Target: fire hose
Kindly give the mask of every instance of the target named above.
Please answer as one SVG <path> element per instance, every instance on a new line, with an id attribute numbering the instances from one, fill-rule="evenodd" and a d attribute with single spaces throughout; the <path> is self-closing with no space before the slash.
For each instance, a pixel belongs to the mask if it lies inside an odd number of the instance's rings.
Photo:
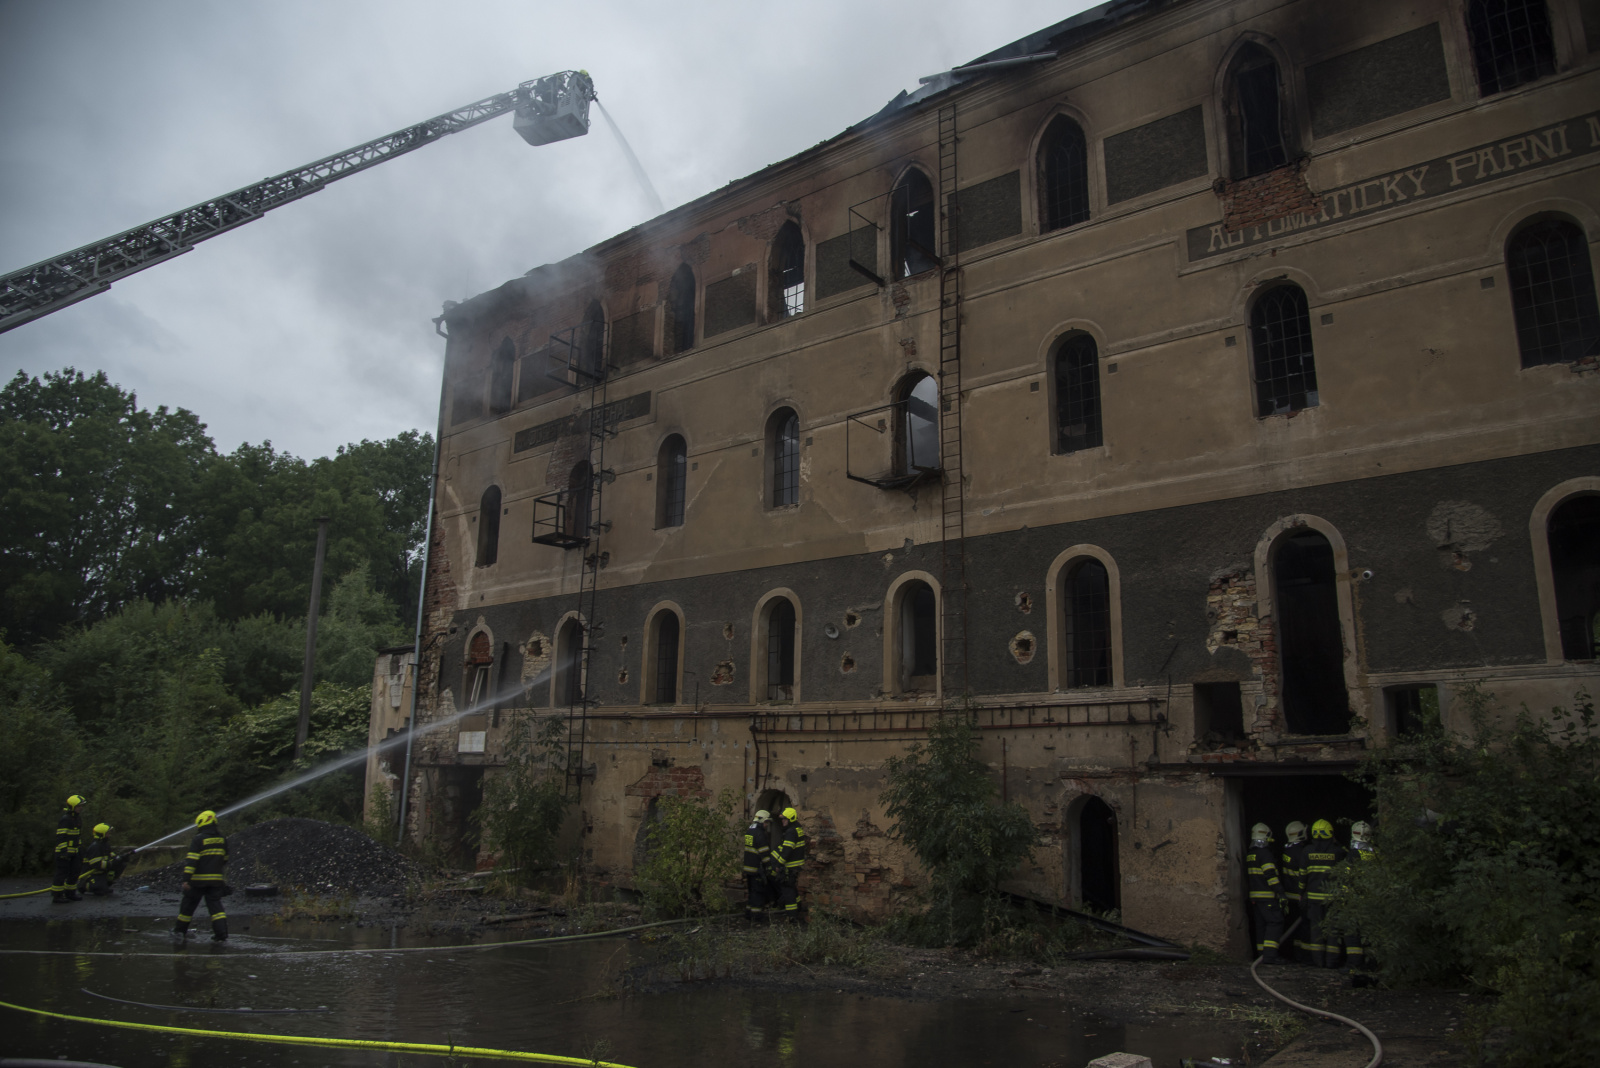
<path id="1" fill-rule="evenodd" d="M 1250 969 L 1252 977 L 1258 985 L 1270 995 L 1294 1008 L 1310 1014 L 1343 1023 L 1359 1031 L 1372 1044 L 1374 1055 L 1364 1068 L 1378 1068 L 1383 1059 L 1383 1048 L 1379 1039 L 1371 1030 L 1353 1019 L 1334 1013 L 1309 1006 L 1289 998 L 1268 985 L 1257 972 L 1257 968 L 1266 957 L 1264 952 L 1252 962 Z M 1285 942 L 1302 921 L 1302 917 L 1296 919 L 1280 938 Z"/>

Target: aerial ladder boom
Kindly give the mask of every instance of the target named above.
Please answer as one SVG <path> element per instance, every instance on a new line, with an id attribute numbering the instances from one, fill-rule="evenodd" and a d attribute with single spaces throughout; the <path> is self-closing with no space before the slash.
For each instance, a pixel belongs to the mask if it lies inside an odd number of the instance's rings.
<path id="1" fill-rule="evenodd" d="M 519 84 L 516 89 L 492 96 L 355 147 L 204 202 L 57 257 L 0 276 L 0 333 L 109 289 L 114 281 L 191 250 L 197 243 L 262 217 L 266 211 L 313 194 L 333 182 L 514 110 L 514 128 L 529 144 L 540 145 L 588 133 L 588 106 L 594 98 L 593 83 L 585 71 L 568 71 Z"/>

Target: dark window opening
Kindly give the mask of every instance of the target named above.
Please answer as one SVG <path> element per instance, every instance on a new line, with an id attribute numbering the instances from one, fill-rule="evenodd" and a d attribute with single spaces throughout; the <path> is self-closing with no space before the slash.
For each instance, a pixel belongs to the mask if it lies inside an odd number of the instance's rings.
<path id="1" fill-rule="evenodd" d="M 569 476 L 563 520 L 563 534 L 572 539 L 586 540 L 591 532 L 592 477 L 589 461 L 581 461 L 573 467 Z"/>
<path id="2" fill-rule="evenodd" d="M 508 338 L 504 338 L 500 344 L 492 360 L 490 376 L 489 403 L 490 412 L 494 414 L 502 414 L 511 410 L 513 406 L 513 384 L 516 359 L 514 343 Z"/>
<path id="3" fill-rule="evenodd" d="M 1084 803 L 1078 815 L 1078 844 L 1079 902 L 1102 912 L 1120 909 L 1120 879 L 1117 824 L 1115 812 L 1099 797 L 1090 797 Z"/>
<path id="4" fill-rule="evenodd" d="M 681 264 L 670 281 L 665 308 L 664 354 L 669 356 L 688 351 L 695 346 L 695 295 L 696 284 L 693 272 L 687 264 Z"/>
<path id="5" fill-rule="evenodd" d="M 664 610 L 657 617 L 656 630 L 654 704 L 676 704 L 678 700 L 678 669 L 680 634 L 680 623 L 676 613 Z"/>
<path id="6" fill-rule="evenodd" d="M 1245 732 L 1241 687 L 1237 681 L 1194 684 L 1193 691 L 1195 735 L 1198 742 L 1211 747 L 1233 746 L 1248 743 L 1248 737 Z"/>
<path id="7" fill-rule="evenodd" d="M 438 841 L 443 844 L 447 854 L 454 866 L 469 869 L 476 868 L 481 834 L 479 814 L 482 807 L 484 768 L 480 766 L 446 765 L 438 769 L 442 783 L 439 798 L 437 824 Z"/>
<path id="8" fill-rule="evenodd" d="M 1550 17 L 1544 0 L 1471 0 L 1467 9 L 1467 24 L 1480 93 L 1485 96 L 1505 91 L 1554 73 L 1555 57 Z"/>
<path id="9" fill-rule="evenodd" d="M 659 451 L 656 474 L 657 485 L 656 528 L 683 526 L 685 512 L 687 467 L 686 444 L 681 435 L 671 435 L 663 443 Z"/>
<path id="10" fill-rule="evenodd" d="M 1333 550 L 1327 538 L 1315 531 L 1304 530 L 1281 538 L 1274 550 L 1273 571 L 1280 693 L 1285 727 L 1290 734 L 1345 734 L 1350 728 L 1350 712 L 1344 674 L 1344 643 L 1338 605 Z"/>
<path id="11" fill-rule="evenodd" d="M 941 466 L 939 427 L 939 391 L 937 381 L 930 375 L 922 374 L 913 379 L 903 391 L 896 466 L 898 474 L 911 474 L 916 472 L 938 470 Z"/>
<path id="12" fill-rule="evenodd" d="M 1233 168 L 1235 178 L 1243 178 L 1263 173 L 1286 164 L 1290 157 L 1290 139 L 1286 130 L 1287 110 L 1284 106 L 1278 67 L 1272 55 L 1260 45 L 1247 44 L 1237 53 L 1230 82 Z"/>
<path id="13" fill-rule="evenodd" d="M 788 599 L 778 598 L 772 604 L 768 615 L 767 638 L 767 701 L 794 701 L 796 631 L 796 615 L 793 604 Z"/>
<path id="14" fill-rule="evenodd" d="M 1103 442 L 1098 374 L 1098 356 L 1096 343 L 1089 334 L 1077 333 L 1065 338 L 1057 349 L 1054 365 L 1056 404 L 1056 452 L 1066 453 L 1102 446 Z"/>
<path id="15" fill-rule="evenodd" d="M 895 279 L 902 279 L 930 270 L 939 265 L 937 252 L 935 197 L 929 178 L 919 170 L 913 168 L 907 172 L 891 195 L 891 256 Z"/>
<path id="16" fill-rule="evenodd" d="M 498 543 L 501 513 L 501 489 L 497 486 L 490 486 L 484 492 L 480 500 L 480 508 L 478 525 L 476 567 L 489 567 L 497 562 Z"/>
<path id="17" fill-rule="evenodd" d="M 1067 688 L 1099 687 L 1112 685 L 1112 664 L 1109 575 L 1105 565 L 1097 559 L 1083 559 L 1069 569 L 1064 580 L 1064 610 L 1065 684 Z"/>
<path id="18" fill-rule="evenodd" d="M 1406 738 L 1419 736 L 1440 722 L 1439 696 L 1437 686 L 1431 684 L 1394 687 L 1386 691 L 1389 719 L 1389 734 L 1395 738 Z"/>
<path id="19" fill-rule="evenodd" d="M 799 449 L 798 416 L 790 409 L 781 409 L 770 418 L 767 444 L 770 458 L 771 507 L 795 506 L 799 499 Z"/>
<path id="20" fill-rule="evenodd" d="M 776 320 L 800 314 L 805 307 L 805 244 L 799 228 L 792 220 L 781 227 L 773 242 L 769 264 L 769 314 L 771 319 Z"/>
<path id="21" fill-rule="evenodd" d="M 1594 660 L 1600 644 L 1600 496 L 1586 495 L 1565 501 L 1552 512 L 1547 525 L 1552 575 L 1563 658 L 1567 660 Z"/>
<path id="22" fill-rule="evenodd" d="M 938 662 L 938 606 L 936 594 L 926 582 L 912 581 L 902 590 L 899 626 L 901 688 L 906 691 L 933 691 L 937 688 Z"/>
<path id="23" fill-rule="evenodd" d="M 1262 417 L 1299 411 L 1319 404 L 1308 304 L 1304 293 L 1297 285 L 1280 285 L 1263 294 L 1252 309 L 1251 334 L 1258 413 Z"/>
<path id="24" fill-rule="evenodd" d="M 572 707 L 582 705 L 584 700 L 583 685 L 583 627 L 576 618 L 570 618 L 561 626 L 556 643 L 557 648 L 554 699 L 555 705 Z"/>
<path id="25" fill-rule="evenodd" d="M 1525 227 L 1509 242 L 1506 258 L 1522 367 L 1579 360 L 1600 353 L 1600 314 L 1588 246 L 1583 230 L 1567 221 L 1551 219 Z"/>
<path id="26" fill-rule="evenodd" d="M 1088 220 L 1090 216 L 1088 177 L 1088 157 L 1085 137 L 1079 125 L 1064 116 L 1058 116 L 1049 126 L 1042 141 L 1038 158 L 1041 231 L 1048 232 Z"/>
<path id="27" fill-rule="evenodd" d="M 599 300 L 592 301 L 586 310 L 577 340 L 579 367 L 589 379 L 601 377 L 604 361 L 606 324 L 604 310 Z"/>

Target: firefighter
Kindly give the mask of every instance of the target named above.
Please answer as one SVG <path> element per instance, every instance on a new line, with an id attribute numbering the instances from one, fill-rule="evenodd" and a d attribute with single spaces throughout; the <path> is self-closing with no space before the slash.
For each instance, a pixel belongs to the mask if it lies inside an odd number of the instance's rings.
<path id="1" fill-rule="evenodd" d="M 1335 840 L 1331 823 L 1320 818 L 1312 825 L 1311 838 L 1305 853 L 1304 882 L 1306 941 L 1305 945 L 1313 965 L 1321 967 L 1338 967 L 1339 945 L 1327 946 L 1323 923 L 1337 880 L 1335 870 L 1345 857 L 1345 851 Z"/>
<path id="2" fill-rule="evenodd" d="M 128 850 L 119 853 L 113 849 L 108 837 L 113 828 L 101 822 L 93 828 L 93 838 L 83 852 L 84 888 L 96 896 L 110 895 L 134 851 Z"/>
<path id="3" fill-rule="evenodd" d="M 742 870 L 747 884 L 747 901 L 745 914 L 747 921 L 756 922 L 765 919 L 765 910 L 770 898 L 767 882 L 767 867 L 771 852 L 770 813 L 763 809 L 755 812 L 752 821 L 744 833 L 744 849 Z"/>
<path id="4" fill-rule="evenodd" d="M 215 811 L 205 810 L 194 819 L 197 831 L 191 842 L 184 869 L 183 894 L 174 932 L 178 938 L 185 937 L 197 905 L 203 897 L 212 920 L 213 941 L 225 941 L 228 937 L 226 916 L 221 899 L 229 889 L 225 883 L 225 870 L 227 859 L 227 842 L 217 825 L 217 817 Z"/>
<path id="5" fill-rule="evenodd" d="M 1346 863 L 1355 864 L 1370 862 L 1376 858 L 1371 842 L 1372 828 L 1364 821 L 1359 821 L 1351 826 L 1350 848 Z M 1347 969 L 1366 970 L 1370 965 L 1367 956 L 1363 939 L 1359 928 L 1353 928 L 1345 938 L 1345 961 Z"/>
<path id="6" fill-rule="evenodd" d="M 805 861 L 807 842 L 805 831 L 798 820 L 798 813 L 792 806 L 783 810 L 780 816 L 779 826 L 780 840 L 772 853 L 774 870 L 779 892 L 778 902 L 785 920 L 799 919 L 798 892 L 798 878 Z"/>
<path id="7" fill-rule="evenodd" d="M 1282 851 L 1279 871 L 1284 893 L 1285 911 L 1285 931 L 1296 920 L 1304 917 L 1304 889 L 1306 841 L 1306 825 L 1297 820 L 1289 823 L 1285 829 L 1286 840 Z M 1308 952 L 1303 921 L 1297 931 L 1293 946 L 1298 948 L 1300 957 L 1305 957 Z M 1285 958 L 1292 958 L 1291 946 L 1283 946 Z"/>
<path id="8" fill-rule="evenodd" d="M 86 798 L 78 794 L 73 794 L 67 798 L 58 822 L 54 854 L 55 864 L 54 882 L 51 887 L 53 904 L 80 901 L 82 897 L 78 890 L 80 870 L 80 846 L 82 819 L 78 809 L 86 802 Z"/>
<path id="9" fill-rule="evenodd" d="M 1245 856 L 1248 891 L 1255 934 L 1255 951 L 1270 963 L 1285 963 L 1280 943 L 1284 927 L 1284 916 L 1280 901 L 1283 891 L 1275 860 L 1270 828 L 1263 822 L 1252 827 L 1250 848 Z"/>

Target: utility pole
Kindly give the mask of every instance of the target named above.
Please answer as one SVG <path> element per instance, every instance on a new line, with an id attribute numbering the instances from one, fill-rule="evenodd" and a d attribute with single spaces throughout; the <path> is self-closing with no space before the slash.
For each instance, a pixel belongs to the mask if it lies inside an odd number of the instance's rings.
<path id="1" fill-rule="evenodd" d="M 308 735 L 312 693 L 316 634 L 319 615 L 320 599 L 329 517 L 318 517 L 318 531 L 307 625 L 307 633 L 300 693 L 300 705 L 294 755 L 295 760 L 299 761 Z"/>

